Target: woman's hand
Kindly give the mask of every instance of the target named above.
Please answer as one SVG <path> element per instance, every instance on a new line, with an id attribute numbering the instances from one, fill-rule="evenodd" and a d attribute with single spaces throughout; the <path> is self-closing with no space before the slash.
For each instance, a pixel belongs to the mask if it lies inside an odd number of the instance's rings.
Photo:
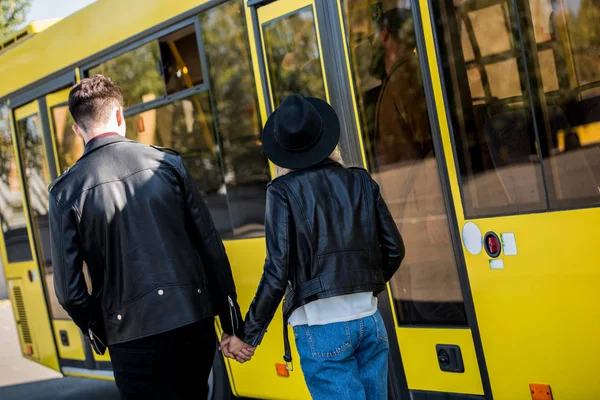
<path id="1" fill-rule="evenodd" d="M 220 345 L 220 349 L 226 357 L 233 359 L 241 363 L 244 363 L 250 360 L 254 354 L 256 348 L 245 343 L 237 337 L 223 333 L 222 339 Z"/>

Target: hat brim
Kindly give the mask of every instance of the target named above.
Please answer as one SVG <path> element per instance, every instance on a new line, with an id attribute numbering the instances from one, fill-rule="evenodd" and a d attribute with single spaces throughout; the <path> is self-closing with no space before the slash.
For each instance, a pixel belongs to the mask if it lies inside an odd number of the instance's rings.
<path id="1" fill-rule="evenodd" d="M 311 148 L 301 151 L 291 151 L 284 148 L 279 144 L 275 137 L 275 117 L 278 111 L 273 112 L 267 121 L 263 130 L 262 141 L 263 150 L 268 159 L 276 165 L 284 168 L 293 169 L 298 169 L 307 168 L 316 164 L 326 159 L 335 149 L 339 141 L 340 135 L 340 123 L 337 115 L 334 109 L 326 102 L 317 98 L 308 97 L 304 98 L 313 105 L 319 113 L 322 120 L 322 133 L 317 142 Z"/>

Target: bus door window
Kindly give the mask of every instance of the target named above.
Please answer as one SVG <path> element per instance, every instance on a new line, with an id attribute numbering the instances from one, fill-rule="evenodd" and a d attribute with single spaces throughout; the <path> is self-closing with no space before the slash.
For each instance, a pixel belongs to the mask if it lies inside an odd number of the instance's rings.
<path id="1" fill-rule="evenodd" d="M 37 246 L 38 260 L 45 277 L 45 283 L 49 294 L 48 298 L 51 312 L 53 319 L 71 319 L 60 305 L 54 292 L 53 271 L 50 247 L 49 218 L 49 197 L 47 189 L 50 183 L 50 174 L 45 150 L 43 134 L 39 114 L 33 114 L 17 121 L 17 132 L 24 174 L 25 185 L 27 192 L 32 224 L 32 230 Z"/>
<path id="2" fill-rule="evenodd" d="M 390 282 L 399 325 L 467 325 L 466 316 L 453 248 L 450 240 L 448 219 L 439 176 L 438 165 L 433 148 L 419 61 L 416 51 L 416 40 L 410 1 L 367 2 L 356 0 L 346 0 L 342 3 L 353 68 L 353 77 L 370 168 L 377 182 L 404 239 L 407 250 L 403 265 Z"/>
<path id="3" fill-rule="evenodd" d="M 276 109 L 286 96 L 293 93 L 299 93 L 304 96 L 308 96 L 326 99 L 326 95 L 315 23 L 312 7 L 309 6 L 294 13 L 267 23 L 263 24 L 263 29 L 267 66 L 273 99 L 273 105 Z"/>
<path id="4" fill-rule="evenodd" d="M 556 209 L 600 205 L 600 23 L 600 5 L 597 1 L 583 0 L 528 0 L 531 23 L 528 29 L 533 30 L 535 41 L 532 51 L 536 59 L 533 87 L 541 87 L 543 93 L 540 97 L 538 125 L 546 180 L 549 191 L 550 207 Z"/>
<path id="5" fill-rule="evenodd" d="M 0 219 L 8 263 L 14 263 L 32 260 L 31 249 L 27 230 L 26 213 L 24 207 L 21 182 L 19 178 L 17 161 L 15 157 L 9 117 L 10 110 L 6 104 L 0 104 Z"/>
<path id="6" fill-rule="evenodd" d="M 441 56 L 450 112 L 465 215 L 470 218 L 502 214 L 521 213 L 545 210 L 546 200 L 534 131 L 534 125 L 528 93 L 524 59 L 521 55 L 518 28 L 514 11 L 506 0 L 477 0 L 466 2 L 459 2 L 448 0 L 435 0 L 433 4 L 439 37 Z"/>

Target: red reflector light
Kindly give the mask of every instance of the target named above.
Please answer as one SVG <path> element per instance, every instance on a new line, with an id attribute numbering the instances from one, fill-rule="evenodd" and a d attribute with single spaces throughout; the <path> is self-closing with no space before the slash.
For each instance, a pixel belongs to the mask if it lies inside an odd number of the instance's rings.
<path id="1" fill-rule="evenodd" d="M 277 375 L 281 377 L 289 377 L 289 371 L 287 368 L 286 364 L 278 363 L 275 364 L 276 367 Z"/>
<path id="2" fill-rule="evenodd" d="M 26 345 L 25 347 L 25 351 L 27 355 L 33 355 L 33 349 L 31 345 Z"/>
<path id="3" fill-rule="evenodd" d="M 32 270 L 28 270 L 28 278 L 30 282 L 33 282 L 34 278 L 34 276 Z"/>
<path id="4" fill-rule="evenodd" d="M 499 256 L 501 252 L 501 243 L 499 238 L 496 234 L 492 232 L 487 232 L 484 237 L 484 246 L 487 253 L 490 257 L 495 258 Z"/>
<path id="5" fill-rule="evenodd" d="M 499 243 L 497 239 L 495 237 L 491 236 L 489 237 L 488 238 L 488 246 L 491 253 L 497 253 L 499 249 Z"/>

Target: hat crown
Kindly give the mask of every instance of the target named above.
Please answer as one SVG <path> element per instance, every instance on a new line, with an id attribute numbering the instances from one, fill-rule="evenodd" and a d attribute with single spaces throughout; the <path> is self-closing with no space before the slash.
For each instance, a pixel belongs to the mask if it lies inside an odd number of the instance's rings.
<path id="1" fill-rule="evenodd" d="M 274 134 L 277 141 L 284 148 L 289 151 L 300 151 L 305 150 L 313 146 L 318 140 L 322 133 L 322 119 L 317 109 L 301 95 L 293 94 L 286 97 L 279 108 L 275 117 Z"/>

